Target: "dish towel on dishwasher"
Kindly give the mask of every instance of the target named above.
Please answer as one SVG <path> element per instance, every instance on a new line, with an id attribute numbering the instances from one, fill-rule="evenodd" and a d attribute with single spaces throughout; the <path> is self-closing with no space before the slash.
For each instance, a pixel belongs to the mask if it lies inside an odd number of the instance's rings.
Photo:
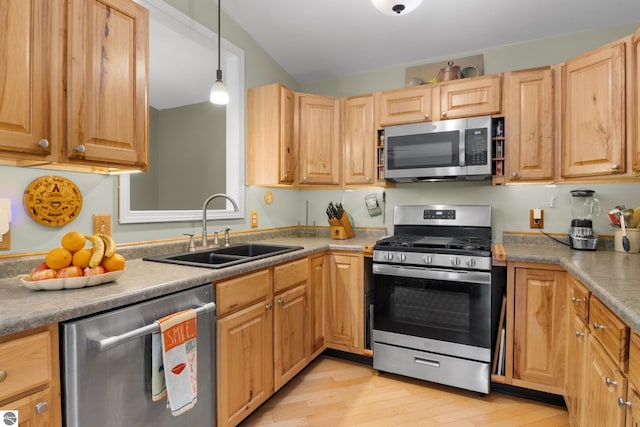
<path id="1" fill-rule="evenodd" d="M 160 327 L 160 332 L 152 335 L 152 400 L 157 401 L 167 396 L 168 406 L 174 416 L 180 415 L 193 407 L 197 401 L 197 327 L 195 310 L 191 309 L 170 315 L 158 320 Z"/>

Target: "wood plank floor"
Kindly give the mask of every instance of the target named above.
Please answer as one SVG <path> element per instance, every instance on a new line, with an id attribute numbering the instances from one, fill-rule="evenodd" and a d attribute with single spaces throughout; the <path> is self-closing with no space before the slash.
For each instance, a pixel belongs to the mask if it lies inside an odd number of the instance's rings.
<path id="1" fill-rule="evenodd" d="M 385 373 L 381 374 L 365 365 L 321 355 L 300 374 L 284 387 L 241 424 L 242 427 L 257 426 L 321 426 L 325 427 L 358 426 L 427 426 L 472 427 L 478 426 L 507 427 L 525 426 L 532 427 L 569 427 L 568 413 L 562 408 L 494 392 L 487 396 L 482 396 L 476 393 L 433 384 Z"/>

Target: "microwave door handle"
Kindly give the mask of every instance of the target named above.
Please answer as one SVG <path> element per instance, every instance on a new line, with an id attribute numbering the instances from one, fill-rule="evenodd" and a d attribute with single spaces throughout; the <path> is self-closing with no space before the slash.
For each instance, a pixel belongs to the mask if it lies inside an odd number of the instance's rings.
<path id="1" fill-rule="evenodd" d="M 465 131 L 464 129 L 460 131 L 459 154 L 459 166 L 461 167 L 466 166 L 466 129 Z"/>

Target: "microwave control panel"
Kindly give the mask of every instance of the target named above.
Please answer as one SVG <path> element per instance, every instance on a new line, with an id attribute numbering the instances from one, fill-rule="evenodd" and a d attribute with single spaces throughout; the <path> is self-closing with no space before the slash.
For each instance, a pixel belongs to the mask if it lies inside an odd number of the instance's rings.
<path id="1" fill-rule="evenodd" d="M 488 148 L 489 144 L 488 135 L 488 129 L 484 128 L 478 128 L 476 129 L 468 129 L 466 132 L 465 162 L 467 166 L 482 165 L 486 165 L 488 162 Z"/>

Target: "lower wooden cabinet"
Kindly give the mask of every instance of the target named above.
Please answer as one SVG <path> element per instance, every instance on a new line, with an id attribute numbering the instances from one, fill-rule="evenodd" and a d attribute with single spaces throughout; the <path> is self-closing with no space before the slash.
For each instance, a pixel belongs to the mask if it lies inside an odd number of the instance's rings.
<path id="1" fill-rule="evenodd" d="M 311 257 L 309 263 L 310 273 L 308 289 L 309 298 L 310 332 L 310 349 L 309 354 L 313 358 L 324 350 L 326 333 L 325 322 L 326 311 L 325 306 L 325 290 L 327 286 L 329 273 L 329 254 L 322 254 Z"/>
<path id="2" fill-rule="evenodd" d="M 513 385 L 561 395 L 563 391 L 564 384 L 566 336 L 566 323 L 565 272 L 561 270 L 534 268 L 515 268 L 515 306 L 513 364 Z"/>
<path id="3" fill-rule="evenodd" d="M 273 328 L 274 344 L 274 386 L 276 392 L 305 367 L 309 361 L 308 346 L 309 332 L 307 287 L 306 282 L 304 284 L 274 296 L 274 324 Z"/>
<path id="4" fill-rule="evenodd" d="M 335 349 L 363 353 L 364 316 L 363 265 L 363 253 L 334 253 L 329 256 L 330 279 L 327 283 L 326 294 L 326 328 L 327 345 Z"/>
<path id="5" fill-rule="evenodd" d="M 0 401 L 0 410 L 18 410 L 19 426 L 26 427 L 56 426 L 61 425 L 61 413 L 58 344 L 58 324 L 53 324 L 48 326 L 7 336 L 0 337 Z"/>
<path id="6" fill-rule="evenodd" d="M 619 399 L 625 401 L 627 386 L 627 380 L 616 364 L 608 355 L 606 351 L 594 336 L 589 336 L 588 352 L 587 381 L 588 393 L 585 425 L 589 427 L 623 427 L 625 420 L 625 405 L 619 406 Z"/>
<path id="7" fill-rule="evenodd" d="M 569 324 L 567 340 L 567 367 L 565 388 L 564 392 L 565 400 L 571 421 L 574 426 L 579 426 L 584 425 L 584 414 L 587 407 L 585 388 L 586 383 L 586 367 L 588 351 L 588 345 L 589 329 L 578 316 L 572 315 Z"/>

